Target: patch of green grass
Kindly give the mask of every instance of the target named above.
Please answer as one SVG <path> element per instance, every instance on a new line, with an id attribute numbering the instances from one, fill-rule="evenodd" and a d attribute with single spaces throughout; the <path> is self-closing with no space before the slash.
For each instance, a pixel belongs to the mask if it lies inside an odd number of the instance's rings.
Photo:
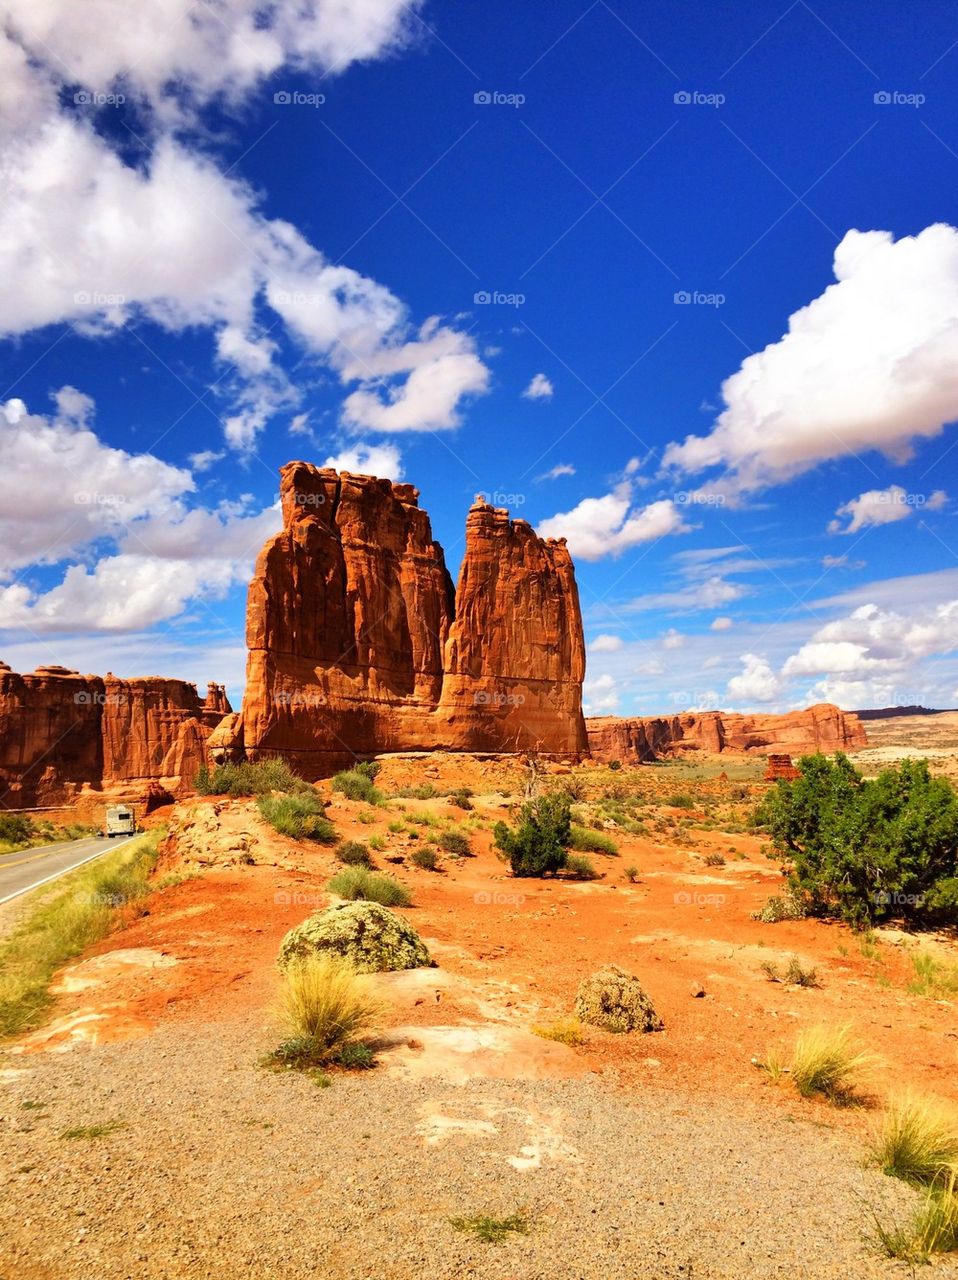
<path id="1" fill-rule="evenodd" d="M 361 801 L 377 807 L 383 806 L 386 796 L 374 786 L 374 778 L 370 776 L 369 770 L 356 765 L 352 770 L 341 771 L 334 776 L 331 783 L 332 789 L 355 801 Z"/>
<path id="2" fill-rule="evenodd" d="M 364 825 L 369 825 L 373 824 L 378 820 L 375 814 L 368 810 L 365 810 L 356 815 L 357 821 Z"/>
<path id="3" fill-rule="evenodd" d="M 387 829 L 391 834 L 402 834 L 406 829 L 406 823 L 398 818 L 389 822 Z"/>
<path id="4" fill-rule="evenodd" d="M 472 810 L 473 806 L 471 800 L 473 793 L 471 789 L 467 788 L 461 788 L 449 793 L 448 798 L 450 804 L 465 811 Z"/>
<path id="5" fill-rule="evenodd" d="M 458 830 L 451 829 L 442 833 L 438 839 L 438 845 L 445 853 L 458 858 L 472 856 L 471 844 L 467 836 Z"/>
<path id="6" fill-rule="evenodd" d="M 94 1139 L 106 1136 L 125 1129 L 129 1127 L 126 1122 L 119 1120 L 112 1120 L 103 1123 L 66 1129 L 60 1133 L 61 1139 L 73 1140 L 82 1139 Z"/>
<path id="7" fill-rule="evenodd" d="M 323 801 L 315 790 L 311 788 L 290 794 L 263 794 L 257 800 L 257 807 L 261 816 L 279 833 L 298 840 L 311 840 L 323 843 L 332 843 L 336 838 L 335 828 L 329 819 L 325 817 Z"/>
<path id="8" fill-rule="evenodd" d="M 35 899 L 36 905 L 0 946 L 0 1038 L 21 1034 L 39 1024 L 52 1001 L 47 988 L 56 970 L 107 934 L 129 909 L 139 903 L 148 892 L 148 878 L 156 862 L 158 842 L 164 831 L 155 828 L 61 879 Z"/>
<path id="9" fill-rule="evenodd" d="M 327 886 L 329 891 L 346 900 L 365 900 L 375 902 L 386 907 L 411 905 L 412 897 L 408 890 L 396 880 L 385 874 L 372 872 L 365 868 L 355 866 L 347 868 L 333 876 Z"/>
<path id="10" fill-rule="evenodd" d="M 411 860 L 414 865 L 422 869 L 434 872 L 440 870 L 440 861 L 434 850 L 424 848 L 415 850 L 411 855 Z"/>
<path id="11" fill-rule="evenodd" d="M 958 995 L 958 966 L 940 960 L 928 952 L 914 952 L 911 958 L 915 977 L 908 985 L 909 992 L 934 999 L 947 999 Z"/>
<path id="12" fill-rule="evenodd" d="M 449 1219 L 450 1224 L 455 1230 L 473 1235 L 479 1240 L 486 1243 L 501 1243 L 511 1234 L 527 1234 L 529 1230 L 529 1220 L 523 1215 L 517 1213 L 505 1218 L 497 1218 L 484 1214 L 467 1217 L 455 1217 Z"/>
<path id="13" fill-rule="evenodd" d="M 335 1062 L 347 1070 L 365 1070 L 373 1068 L 376 1064 L 374 1052 L 367 1044 L 357 1041 L 352 1041 L 343 1045 L 336 1054 Z"/>
<path id="14" fill-rule="evenodd" d="M 345 865 L 371 867 L 370 849 L 360 841 L 348 840 L 340 843 L 334 851 L 336 858 Z"/>
<path id="15" fill-rule="evenodd" d="M 692 795 L 685 793 L 676 793 L 667 798 L 664 802 L 667 806 L 689 810 L 696 807 L 696 802 Z"/>
<path id="16" fill-rule="evenodd" d="M 442 793 L 431 783 L 427 782 L 425 783 L 406 787 L 395 790 L 392 795 L 399 798 L 409 798 L 423 800 L 433 799 L 437 797 Z"/>
<path id="17" fill-rule="evenodd" d="M 856 1044 L 848 1027 L 813 1026 L 800 1032 L 796 1040 L 788 1073 L 798 1092 L 806 1098 L 818 1094 L 837 1104 L 853 1102 L 863 1069 L 872 1064 L 873 1057 Z"/>
<path id="18" fill-rule="evenodd" d="M 597 853 L 609 855 L 617 855 L 619 851 L 616 842 L 609 836 L 601 832 L 574 824 L 570 828 L 569 848 L 578 852 L 587 853 Z"/>
<path id="19" fill-rule="evenodd" d="M 369 848 L 376 852 L 383 852 L 387 847 L 387 843 L 383 836 L 376 834 L 369 838 L 368 843 Z"/>
<path id="20" fill-rule="evenodd" d="M 597 879 L 599 874 L 589 858 L 576 854 L 568 854 L 563 867 L 574 878 L 580 880 L 592 880 Z"/>

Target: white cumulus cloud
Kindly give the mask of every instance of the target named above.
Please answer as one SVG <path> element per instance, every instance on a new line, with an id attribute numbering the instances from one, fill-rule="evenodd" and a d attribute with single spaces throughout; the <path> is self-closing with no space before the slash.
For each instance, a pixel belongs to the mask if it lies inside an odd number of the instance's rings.
<path id="1" fill-rule="evenodd" d="M 633 489 L 630 481 L 624 481 L 603 497 L 583 499 L 575 508 L 542 521 L 536 530 L 541 537 L 566 537 L 572 555 L 584 560 L 597 560 L 608 555 L 617 555 L 631 547 L 675 534 L 688 532 L 690 527 L 684 521 L 680 510 L 671 499 L 660 500 L 640 508 L 633 506 Z"/>
<path id="2" fill-rule="evenodd" d="M 543 373 L 536 373 L 522 393 L 522 397 L 530 400 L 549 399 L 554 395 L 554 386 L 548 377 Z"/>
<path id="3" fill-rule="evenodd" d="M 849 230 L 834 252 L 835 285 L 790 317 L 787 334 L 746 360 L 722 386 L 725 407 L 709 435 L 689 437 L 665 450 L 664 463 L 690 473 L 721 466 L 731 487 L 746 491 L 791 479 L 822 461 L 877 450 L 899 461 L 908 456 L 915 440 L 937 436 L 945 424 L 958 418 L 958 231 L 947 224 L 934 224 L 917 235 L 894 240 L 890 232 Z"/>
<path id="4" fill-rule="evenodd" d="M 836 517 L 848 516 L 848 523 L 843 526 L 840 519 L 833 520 L 828 527 L 828 532 L 850 534 L 871 526 L 879 526 L 900 521 L 909 518 L 916 510 L 925 509 L 932 511 L 940 510 L 947 502 L 947 494 L 939 489 L 929 495 L 909 494 L 901 485 L 893 484 L 884 489 L 867 491 L 840 506 L 836 512 Z"/>

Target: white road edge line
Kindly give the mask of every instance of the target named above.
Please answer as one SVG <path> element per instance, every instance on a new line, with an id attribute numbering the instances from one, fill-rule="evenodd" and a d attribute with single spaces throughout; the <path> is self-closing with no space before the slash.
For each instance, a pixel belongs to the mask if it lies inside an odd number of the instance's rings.
<path id="1" fill-rule="evenodd" d="M 118 845 L 112 845 L 95 853 L 68 867 L 60 870 L 41 880 L 14 892 L 0 899 L 0 906 L 15 898 L 40 887 L 47 883 L 71 872 L 76 869 L 114 849 L 120 847 L 134 836 L 128 836 Z"/>

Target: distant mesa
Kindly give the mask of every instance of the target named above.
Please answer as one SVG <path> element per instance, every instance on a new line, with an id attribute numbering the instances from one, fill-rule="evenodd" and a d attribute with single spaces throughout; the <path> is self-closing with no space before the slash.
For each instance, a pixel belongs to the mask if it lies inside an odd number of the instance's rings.
<path id="1" fill-rule="evenodd" d="M 904 705 L 875 709 L 869 709 L 859 710 L 852 713 L 860 719 L 865 721 L 917 716 L 932 716 L 946 713 L 946 709 L 933 709 L 918 705 Z"/>

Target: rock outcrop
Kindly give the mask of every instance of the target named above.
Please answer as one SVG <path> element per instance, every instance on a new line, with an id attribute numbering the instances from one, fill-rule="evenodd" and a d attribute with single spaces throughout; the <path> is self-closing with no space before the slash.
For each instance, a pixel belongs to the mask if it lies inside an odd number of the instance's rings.
<path id="1" fill-rule="evenodd" d="M 292 462 L 281 470 L 284 527 L 261 551 L 249 592 L 247 620 L 248 677 L 241 717 L 217 731 L 213 755 L 221 759 L 282 754 L 306 777 L 319 777 L 362 755 L 404 750 L 533 751 L 578 755 L 588 749 L 580 702 L 585 652 L 573 565 L 563 540 L 540 540 L 526 521 L 510 520 L 507 512 L 477 501 L 469 512 L 458 588 L 454 589 L 442 552 L 413 486 Z"/>
<path id="2" fill-rule="evenodd" d="M 726 751 L 750 754 L 786 754 L 794 756 L 816 752 L 855 751 L 868 745 L 865 730 L 854 713 L 844 712 L 832 704 L 824 703 L 800 711 L 777 715 L 747 715 L 715 711 L 686 713 L 668 717 L 637 718 L 595 717 L 586 720 L 590 752 L 598 759 L 607 761 L 640 762 L 695 751 L 714 753 Z"/>
<path id="3" fill-rule="evenodd" d="M 60 666 L 43 666 L 29 674 L 18 674 L 0 663 L 0 808 L 23 808 L 70 803 L 84 787 L 146 795 L 151 782 L 160 782 L 175 795 L 189 788 L 204 757 L 204 740 L 230 709 L 223 687 L 210 684 L 205 701 L 201 700 L 194 685 L 179 680 L 156 677 L 125 679 L 84 675 Z"/>

